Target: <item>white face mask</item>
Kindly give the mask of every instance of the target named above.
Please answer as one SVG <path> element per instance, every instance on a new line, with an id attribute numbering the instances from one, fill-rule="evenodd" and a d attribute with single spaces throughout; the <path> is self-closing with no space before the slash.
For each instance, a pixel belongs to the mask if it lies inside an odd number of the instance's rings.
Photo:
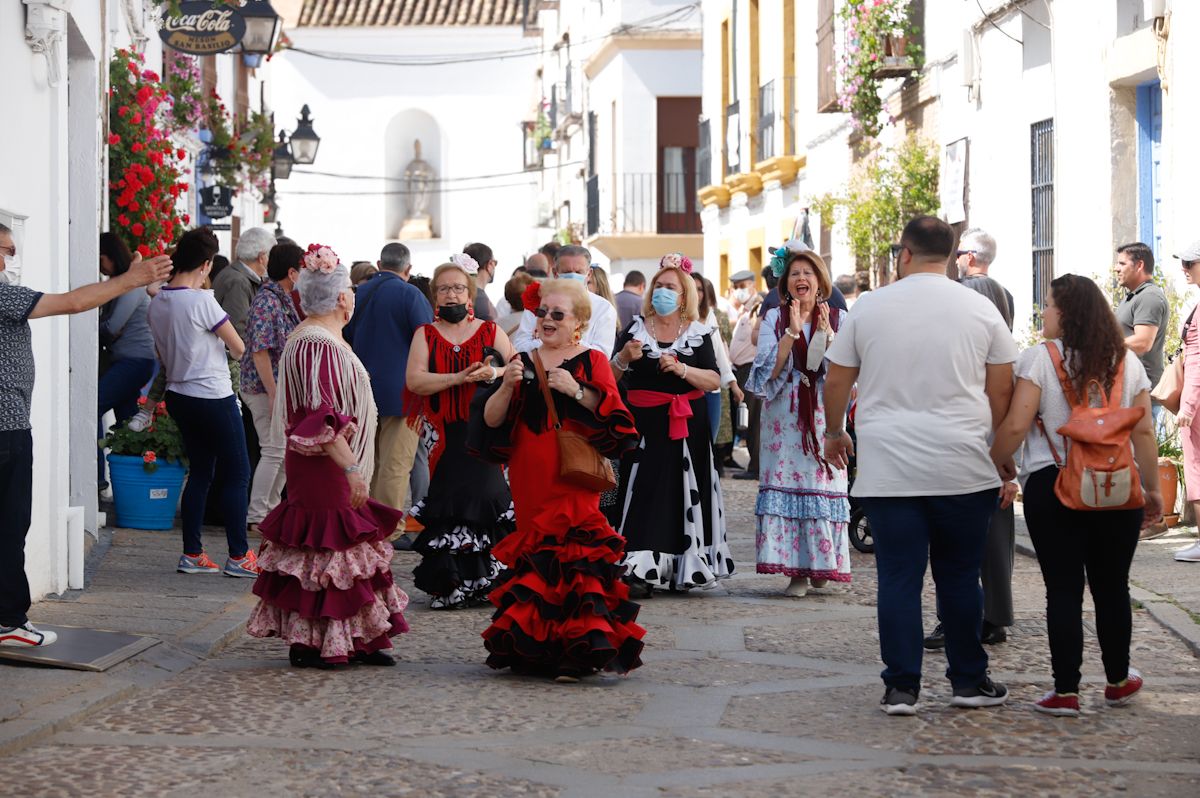
<path id="1" fill-rule="evenodd" d="M 752 289 L 748 288 L 739 288 L 734 291 L 734 298 L 740 303 L 744 304 L 752 297 Z"/>

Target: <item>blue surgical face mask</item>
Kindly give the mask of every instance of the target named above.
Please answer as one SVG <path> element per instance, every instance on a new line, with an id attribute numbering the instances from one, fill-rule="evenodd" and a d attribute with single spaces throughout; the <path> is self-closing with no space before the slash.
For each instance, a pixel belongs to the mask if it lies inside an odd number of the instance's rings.
<path id="1" fill-rule="evenodd" d="M 655 288 L 652 294 L 652 306 L 658 315 L 669 315 L 679 308 L 679 294 L 670 288 Z"/>
<path id="2" fill-rule="evenodd" d="M 587 279 L 587 275 L 573 272 L 569 272 L 565 273 L 561 273 L 557 276 L 561 279 L 569 279 L 578 281 L 586 284 Z"/>

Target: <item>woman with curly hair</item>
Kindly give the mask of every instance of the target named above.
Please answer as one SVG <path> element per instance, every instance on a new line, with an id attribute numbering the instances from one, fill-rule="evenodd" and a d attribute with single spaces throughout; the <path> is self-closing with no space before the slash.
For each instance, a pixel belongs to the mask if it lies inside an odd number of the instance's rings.
<path id="1" fill-rule="evenodd" d="M 1157 447 L 1152 422 L 1148 378 L 1137 356 L 1126 348 L 1116 318 L 1098 286 L 1088 277 L 1066 274 L 1052 281 L 1043 312 L 1043 333 L 1048 343 L 1023 351 L 1016 364 L 1017 383 L 1008 414 L 997 430 L 991 454 L 998 467 L 1008 461 L 1024 441 L 1025 449 L 1022 474 L 1025 516 L 1046 587 L 1047 623 L 1055 688 L 1034 705 L 1039 712 L 1060 716 L 1078 716 L 1083 642 L 1082 604 L 1085 579 L 1095 604 L 1096 626 L 1107 682 L 1103 697 L 1109 706 L 1125 706 L 1142 687 L 1142 678 L 1129 664 L 1132 620 L 1128 584 L 1129 569 L 1142 527 L 1159 519 L 1163 506 L 1157 478 Z M 1131 437 L 1145 500 L 1145 508 L 1086 511 L 1067 508 L 1054 492 L 1060 461 L 1066 461 L 1067 441 L 1058 431 L 1071 417 L 1072 405 L 1063 389 L 1068 384 L 1073 395 L 1092 406 L 1104 406 L 1116 394 L 1122 406 L 1145 410 Z"/>

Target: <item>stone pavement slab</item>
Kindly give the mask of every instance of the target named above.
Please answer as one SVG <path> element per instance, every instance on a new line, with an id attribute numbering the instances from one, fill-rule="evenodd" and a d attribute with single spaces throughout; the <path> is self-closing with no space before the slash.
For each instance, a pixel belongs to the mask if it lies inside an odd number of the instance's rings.
<path id="1" fill-rule="evenodd" d="M 648 628 L 645 666 L 627 677 L 601 676 L 570 686 L 488 670 L 479 633 L 490 623 L 487 608 L 435 613 L 410 584 L 415 555 L 397 556 L 393 573 L 414 599 L 407 614 L 414 631 L 397 640 L 398 667 L 321 672 L 292 670 L 280 641 L 233 636 L 209 657 L 198 658 L 177 643 L 169 649 L 195 665 L 115 696 L 105 708 L 56 727 L 58 732 L 21 752 L 28 769 L 27 795 L 194 795 L 202 790 L 231 795 L 607 796 L 985 795 L 1019 794 L 1189 796 L 1200 792 L 1200 659 L 1144 610 L 1136 611 L 1132 658 L 1147 675 L 1147 687 L 1131 707 L 1110 709 L 1101 700 L 1103 676 L 1093 630 L 1085 630 L 1084 715 L 1077 719 L 1044 718 L 1029 707 L 1050 684 L 1042 583 L 1034 560 L 1019 557 L 1014 578 L 1017 618 L 1009 643 L 991 647 L 993 674 L 1012 688 L 1012 701 L 998 710 L 951 710 L 941 653 L 927 656 L 923 708 L 917 718 L 888 718 L 878 711 L 880 687 L 872 557 L 853 553 L 854 582 L 795 599 L 779 595 L 787 578 L 753 574 L 753 485 L 725 481 L 727 513 L 738 574 L 714 589 L 646 600 L 639 620 Z M 197 619 L 163 617 L 178 641 L 242 610 L 239 584 L 199 586 L 163 579 L 164 606 L 174 613 L 184 587 L 212 608 Z M 223 609 L 201 588 L 231 592 Z M 926 622 L 933 624 L 932 588 L 926 584 Z"/>

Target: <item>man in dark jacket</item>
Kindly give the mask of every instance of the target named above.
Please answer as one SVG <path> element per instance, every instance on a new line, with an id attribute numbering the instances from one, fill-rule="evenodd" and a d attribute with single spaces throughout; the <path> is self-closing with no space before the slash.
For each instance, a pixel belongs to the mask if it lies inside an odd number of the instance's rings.
<path id="1" fill-rule="evenodd" d="M 390 243 L 383 248 L 379 261 L 380 271 L 360 286 L 356 292 L 355 311 L 343 334 L 370 375 L 379 418 L 376 440 L 376 468 L 371 487 L 372 498 L 406 512 L 409 508 L 405 501 L 412 467 L 418 442 L 418 434 L 407 422 L 402 396 L 404 390 L 409 349 L 417 328 L 434 320 L 431 305 L 421 291 L 401 278 L 411 259 L 409 249 L 401 243 Z"/>

